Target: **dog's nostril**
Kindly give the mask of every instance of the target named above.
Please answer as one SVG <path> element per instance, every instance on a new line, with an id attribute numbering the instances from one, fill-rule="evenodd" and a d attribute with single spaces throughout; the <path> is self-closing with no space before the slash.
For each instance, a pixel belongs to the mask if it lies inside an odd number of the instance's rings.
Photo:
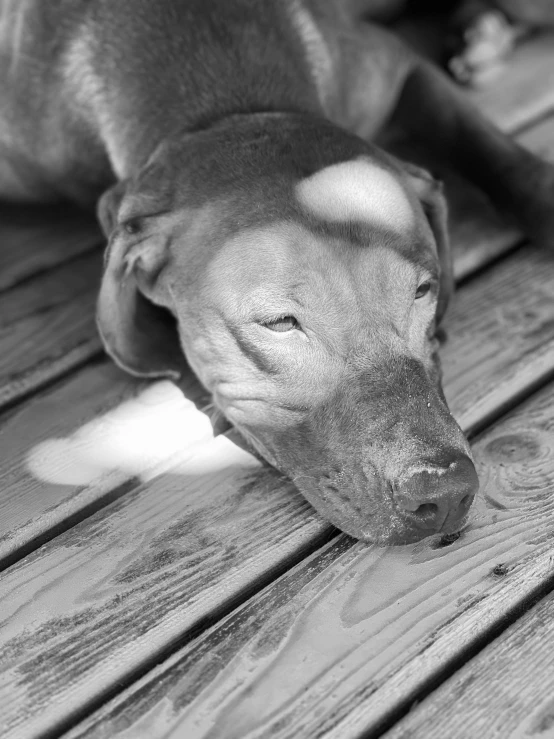
<path id="1" fill-rule="evenodd" d="M 472 504 L 478 489 L 478 481 L 474 466 L 470 459 L 460 453 L 447 465 L 443 462 L 443 466 L 417 468 L 410 474 L 410 469 L 394 484 L 393 493 L 395 502 L 401 515 L 405 516 L 408 522 L 420 528 L 431 530 L 445 530 L 449 532 L 463 523 Z"/>
<path id="2" fill-rule="evenodd" d="M 421 520 L 433 519 L 437 516 L 438 512 L 438 506 L 433 503 L 425 503 L 418 506 L 411 514 Z"/>

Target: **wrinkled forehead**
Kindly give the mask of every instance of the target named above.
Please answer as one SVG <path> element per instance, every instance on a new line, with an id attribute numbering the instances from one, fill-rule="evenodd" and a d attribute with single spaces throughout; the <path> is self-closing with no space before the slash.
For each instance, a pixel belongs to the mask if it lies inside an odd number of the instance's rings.
<path id="1" fill-rule="evenodd" d="M 225 207 L 218 206 L 218 238 L 213 242 L 207 271 L 211 282 L 220 280 L 222 291 L 250 289 L 257 283 L 262 285 L 294 282 L 298 276 L 314 285 L 319 274 L 328 283 L 334 269 L 354 273 L 354 280 L 371 280 L 372 272 L 385 273 L 380 267 L 394 268 L 396 274 L 411 272 L 400 266 L 407 263 L 436 271 L 436 262 L 430 230 L 416 195 L 407 190 L 400 177 L 368 158 L 361 157 L 322 168 L 309 176 L 291 183 L 286 202 L 277 198 L 276 208 L 272 211 L 264 196 L 261 202 L 246 209 L 233 202 L 228 204 L 228 215 L 223 218 Z"/>
<path id="2" fill-rule="evenodd" d="M 346 298 L 353 293 L 389 293 L 393 284 L 408 284 L 413 280 L 414 269 L 412 261 L 402 256 L 401 251 L 385 243 L 375 243 L 366 248 L 335 237 L 315 232 L 299 222 L 281 221 L 263 227 L 253 228 L 237 233 L 226 241 L 225 245 L 211 261 L 207 271 L 208 281 L 221 300 L 226 296 L 233 296 L 233 300 L 256 296 L 267 299 L 288 297 L 299 301 L 318 302 L 331 295 L 336 299 Z"/>
<path id="3" fill-rule="evenodd" d="M 416 221 L 413 203 L 397 176 L 382 166 L 366 158 L 359 158 L 335 164 L 324 168 L 297 183 L 295 190 L 295 197 L 302 208 L 311 216 L 330 223 L 345 223 L 354 222 L 367 225 L 401 234 L 407 234 L 415 227 Z"/>

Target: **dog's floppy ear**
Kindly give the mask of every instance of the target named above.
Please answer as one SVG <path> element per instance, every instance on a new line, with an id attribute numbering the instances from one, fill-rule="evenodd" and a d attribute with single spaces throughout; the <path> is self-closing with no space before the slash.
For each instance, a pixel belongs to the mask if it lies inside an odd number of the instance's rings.
<path id="1" fill-rule="evenodd" d="M 157 300 L 157 284 L 168 259 L 168 236 L 159 228 L 153 229 L 149 216 L 143 217 L 140 213 L 127 223 L 119 223 L 119 214 L 126 191 L 126 183 L 118 183 L 103 195 L 98 206 L 98 218 L 109 241 L 105 257 L 104 271 L 97 306 L 97 325 L 106 350 L 119 366 L 132 374 L 142 377 L 166 377 L 177 380 L 185 367 L 185 360 L 179 342 L 176 321 L 161 300 Z"/>
<path id="2" fill-rule="evenodd" d="M 446 200 L 444 196 L 442 182 L 436 179 L 427 171 L 408 162 L 404 162 L 404 168 L 421 202 L 435 239 L 440 268 L 440 281 L 436 321 L 436 325 L 438 326 L 446 311 L 450 299 L 454 291 L 454 280 L 452 259 L 448 229 L 448 214 Z"/>

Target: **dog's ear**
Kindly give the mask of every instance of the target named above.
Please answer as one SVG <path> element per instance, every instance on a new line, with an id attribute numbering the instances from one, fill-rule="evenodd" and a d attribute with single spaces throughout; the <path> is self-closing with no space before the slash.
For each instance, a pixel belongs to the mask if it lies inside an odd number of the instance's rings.
<path id="1" fill-rule="evenodd" d="M 134 375 L 144 377 L 167 377 L 175 380 L 180 377 L 186 364 L 180 345 L 175 318 L 165 306 L 160 291 L 160 278 L 168 259 L 168 237 L 162 228 L 154 227 L 155 216 L 134 213 L 132 218 L 123 223 L 120 218 L 126 187 L 125 183 L 119 183 L 101 197 L 98 207 L 98 218 L 109 241 L 105 257 L 104 270 L 97 306 L 97 325 L 106 350 L 119 366 Z"/>
<path id="2" fill-rule="evenodd" d="M 444 196 L 442 182 L 436 179 L 427 171 L 413 164 L 404 162 L 404 168 L 416 193 L 420 200 L 435 239 L 440 268 L 440 280 L 438 302 L 436 318 L 436 325 L 439 325 L 445 313 L 455 287 L 452 258 L 448 230 L 448 213 L 446 200 Z"/>
<path id="3" fill-rule="evenodd" d="M 118 212 L 122 201 L 127 189 L 127 182 L 124 180 L 118 182 L 103 193 L 98 202 L 96 211 L 99 222 L 106 239 L 109 239 L 117 224 Z"/>

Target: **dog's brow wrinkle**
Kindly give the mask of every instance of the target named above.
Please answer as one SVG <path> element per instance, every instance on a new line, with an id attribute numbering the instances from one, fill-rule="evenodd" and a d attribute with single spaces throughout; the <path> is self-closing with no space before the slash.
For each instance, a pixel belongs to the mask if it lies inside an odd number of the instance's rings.
<path id="1" fill-rule="evenodd" d="M 383 227 L 402 233 L 414 226 L 414 215 L 408 198 L 402 187 L 392 174 L 381 167 L 364 160 L 357 159 L 329 166 L 301 181 L 296 186 L 296 197 L 303 207 L 318 218 L 333 222 L 360 222 Z"/>

